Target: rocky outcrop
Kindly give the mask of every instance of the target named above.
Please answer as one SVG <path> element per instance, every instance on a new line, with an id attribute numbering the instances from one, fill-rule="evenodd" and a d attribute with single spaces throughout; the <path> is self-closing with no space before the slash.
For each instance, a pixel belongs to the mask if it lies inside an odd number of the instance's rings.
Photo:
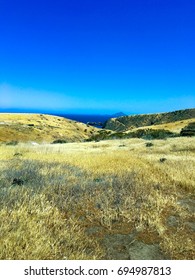
<path id="1" fill-rule="evenodd" d="M 106 251 L 106 254 L 105 259 L 112 260 L 164 260 L 169 259 L 161 250 L 159 245 L 157 244 L 147 244 L 141 241 L 137 240 L 136 239 L 136 235 L 137 234 L 134 233 L 130 234 L 118 234 L 108 235 L 104 237 L 103 242 L 102 242 Z"/>
<path id="2" fill-rule="evenodd" d="M 148 114 L 138 115 L 128 116 L 124 116 L 117 118 L 112 118 L 107 121 L 104 125 L 104 128 L 111 130 L 118 131 L 122 132 L 123 131 L 129 130 L 133 128 L 141 127 L 145 126 L 156 125 L 166 123 L 174 122 L 187 119 L 195 118 L 195 109 L 187 109 L 185 110 L 180 110 L 172 112 L 155 114 Z"/>

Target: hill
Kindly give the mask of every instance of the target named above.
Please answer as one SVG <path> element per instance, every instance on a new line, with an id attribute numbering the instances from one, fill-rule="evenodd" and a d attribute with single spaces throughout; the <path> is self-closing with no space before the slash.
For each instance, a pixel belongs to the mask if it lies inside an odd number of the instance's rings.
<path id="1" fill-rule="evenodd" d="M 136 131 L 140 129 L 151 129 L 156 130 L 163 129 L 168 130 L 174 133 L 180 133 L 182 129 L 183 129 L 191 123 L 195 121 L 195 118 L 191 118 L 193 119 L 188 119 L 179 121 L 171 122 L 160 124 L 153 125 L 140 127 L 136 128 L 130 130 L 125 132 L 126 133 L 133 131 Z"/>
<path id="2" fill-rule="evenodd" d="M 111 116 L 112 118 L 116 118 L 124 116 L 126 116 L 126 114 L 122 112 L 118 112 L 116 113 Z"/>
<path id="3" fill-rule="evenodd" d="M 135 128 L 149 126 L 154 126 L 156 125 L 169 123 L 181 121 L 183 120 L 195 118 L 195 109 L 186 109 L 184 110 L 180 110 L 172 112 L 163 113 L 151 114 L 145 114 L 129 116 L 124 116 L 117 118 L 112 118 L 107 121 L 106 122 L 104 126 L 105 129 L 113 130 L 116 131 L 121 132 L 130 130 Z"/>
<path id="4" fill-rule="evenodd" d="M 194 169 L 195 165 L 195 138 L 179 137 L 181 130 L 188 135 L 194 130 L 195 118 L 160 124 L 139 127 L 121 132 L 94 128 L 81 123 L 60 117 L 40 114 L 0 114 L 0 153 L 1 157 L 0 174 L 0 219 L 4 221 L 1 227 L 0 259 L 57 259 L 78 260 L 94 259 L 121 260 L 154 260 L 195 259 L 194 238 L 195 224 L 194 219 L 195 199 L 194 195 L 195 179 Z M 59 143 L 64 141 L 73 143 L 51 145 L 53 141 Z M 93 142 L 84 141 L 89 140 L 89 135 L 94 136 Z M 17 141 L 22 143 L 16 146 L 12 144 Z M 41 145 L 32 145 L 33 140 Z M 173 133 L 177 134 L 169 137 Z"/>
<path id="5" fill-rule="evenodd" d="M 61 117 L 42 114 L 8 114 L 0 113 L 0 142 L 26 142 L 33 141 L 39 143 L 46 143 L 55 141 L 70 142 L 79 142 L 84 140 L 88 138 L 95 133 L 98 129 L 88 125 L 78 122 Z"/>

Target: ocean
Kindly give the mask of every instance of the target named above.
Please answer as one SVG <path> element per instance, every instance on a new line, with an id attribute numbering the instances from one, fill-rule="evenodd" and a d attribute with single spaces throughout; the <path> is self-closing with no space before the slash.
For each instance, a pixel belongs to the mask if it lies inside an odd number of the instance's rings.
<path id="1" fill-rule="evenodd" d="M 128 116 L 122 112 L 118 112 L 114 114 L 70 114 L 50 113 L 50 114 L 59 116 L 74 120 L 79 122 L 88 123 L 91 125 L 101 128 L 105 125 L 104 124 L 107 120 L 111 118 L 115 118 L 123 116 Z M 133 114 L 128 114 L 131 115 Z"/>
<path id="2" fill-rule="evenodd" d="M 88 123 L 95 123 L 94 126 L 98 127 L 102 127 L 102 125 L 98 125 L 98 123 L 100 123 L 104 124 L 108 119 L 112 117 L 112 115 L 107 115 L 89 114 L 63 114 L 57 113 L 53 114 L 49 113 L 52 115 L 55 115 L 66 118 L 80 122 L 87 124 Z"/>

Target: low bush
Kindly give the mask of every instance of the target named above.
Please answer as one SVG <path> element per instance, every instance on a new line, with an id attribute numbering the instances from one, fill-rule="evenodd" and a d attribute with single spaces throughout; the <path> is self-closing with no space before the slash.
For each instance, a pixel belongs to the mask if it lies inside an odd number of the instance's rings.
<path id="1" fill-rule="evenodd" d="M 13 141 L 15 140 L 8 142 L 5 144 L 8 145 L 14 146 L 18 144 L 18 141 Z"/>
<path id="2" fill-rule="evenodd" d="M 142 138 L 147 140 L 158 139 L 165 139 L 168 137 L 178 137 L 179 135 L 168 130 L 160 129 L 138 129 L 138 130 L 127 133 L 121 132 L 113 132 L 104 130 L 100 131 L 99 132 L 99 133 L 90 137 L 87 141 L 91 141 L 108 140 L 120 139 L 135 138 Z"/>
<path id="3" fill-rule="evenodd" d="M 128 136 L 134 138 L 141 138 L 149 140 L 152 139 L 166 139 L 168 137 L 172 137 L 177 136 L 174 133 L 168 130 L 160 129 L 139 129 L 139 130 L 132 132 L 128 133 Z"/>
<path id="4" fill-rule="evenodd" d="M 146 147 L 152 147 L 154 144 L 152 142 L 149 142 L 145 143 Z"/>
<path id="5" fill-rule="evenodd" d="M 54 144 L 61 144 L 66 143 L 68 142 L 64 139 L 59 139 L 55 140 L 51 143 Z"/>

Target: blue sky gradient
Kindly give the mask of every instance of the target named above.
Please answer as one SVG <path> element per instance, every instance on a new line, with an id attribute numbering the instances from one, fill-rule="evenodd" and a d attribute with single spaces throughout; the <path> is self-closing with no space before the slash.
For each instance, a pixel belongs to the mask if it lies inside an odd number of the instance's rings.
<path id="1" fill-rule="evenodd" d="M 135 1 L 125 0 L 54 0 L 47 1 L 39 0 L 0 0 L 0 109 L 13 108 L 32 110 L 46 110 L 73 113 L 114 113 L 121 110 L 127 113 L 145 113 L 162 112 L 195 107 L 195 0 L 139 0 Z"/>

